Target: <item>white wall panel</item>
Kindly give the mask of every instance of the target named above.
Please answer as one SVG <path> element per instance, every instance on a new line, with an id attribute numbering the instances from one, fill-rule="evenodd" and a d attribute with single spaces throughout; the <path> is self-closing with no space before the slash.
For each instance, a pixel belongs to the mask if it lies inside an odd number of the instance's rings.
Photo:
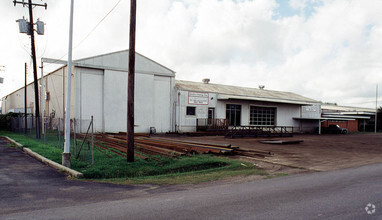
<path id="1" fill-rule="evenodd" d="M 154 105 L 154 112 L 155 127 L 157 131 L 163 133 L 171 130 L 171 84 L 170 77 L 167 77 L 155 76 L 154 81 L 154 93 L 155 97 L 153 101 Z"/>
<path id="2" fill-rule="evenodd" d="M 91 116 L 93 116 L 94 122 L 94 128 L 96 132 L 104 132 L 103 109 L 103 71 L 94 69 L 81 69 L 80 73 L 81 75 L 81 92 L 80 90 L 81 98 L 81 104 L 80 108 L 81 116 L 81 130 L 82 132 L 86 131 L 88 125 L 87 120 L 90 120 Z"/>
<path id="3" fill-rule="evenodd" d="M 105 121 L 105 131 L 112 132 L 126 131 L 127 109 L 127 72 L 105 70 L 104 81 L 104 107 L 105 115 L 104 113 Z"/>

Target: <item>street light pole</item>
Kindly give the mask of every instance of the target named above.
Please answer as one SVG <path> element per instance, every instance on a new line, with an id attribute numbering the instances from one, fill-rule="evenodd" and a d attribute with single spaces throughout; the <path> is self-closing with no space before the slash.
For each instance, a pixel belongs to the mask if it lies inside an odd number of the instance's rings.
<path id="1" fill-rule="evenodd" d="M 376 105 L 375 120 L 375 133 L 377 133 L 377 123 L 378 109 L 378 85 L 376 85 Z"/>
<path id="2" fill-rule="evenodd" d="M 67 89 L 66 96 L 65 117 L 65 132 L 64 151 L 62 157 L 62 165 L 69 167 L 71 166 L 70 142 L 70 120 L 71 112 L 70 114 L 71 106 L 71 86 L 72 64 L 72 47 L 73 25 L 73 10 L 74 0 L 71 0 L 70 13 L 69 37 L 68 59 L 67 74 Z"/>

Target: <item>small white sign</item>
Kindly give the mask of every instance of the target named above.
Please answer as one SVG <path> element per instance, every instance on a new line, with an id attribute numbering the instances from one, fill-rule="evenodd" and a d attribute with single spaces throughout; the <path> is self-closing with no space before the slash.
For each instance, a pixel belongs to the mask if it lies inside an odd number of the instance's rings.
<path id="1" fill-rule="evenodd" d="M 189 92 L 188 101 L 189 104 L 204 105 L 208 105 L 209 101 L 209 94 L 207 93 L 201 93 L 193 92 Z"/>
<path id="2" fill-rule="evenodd" d="M 208 111 L 207 107 L 203 106 L 198 106 L 200 107 L 196 107 L 196 114 L 197 118 L 207 118 L 208 116 Z"/>
<path id="3" fill-rule="evenodd" d="M 316 112 L 317 111 L 317 107 L 315 106 L 305 106 L 305 111 L 308 112 Z"/>

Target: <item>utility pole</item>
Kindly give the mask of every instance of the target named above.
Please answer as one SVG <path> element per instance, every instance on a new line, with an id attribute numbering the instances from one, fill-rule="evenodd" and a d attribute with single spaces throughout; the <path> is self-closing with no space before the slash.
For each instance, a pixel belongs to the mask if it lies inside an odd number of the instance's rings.
<path id="1" fill-rule="evenodd" d="M 24 94 L 24 110 L 25 116 L 24 114 L 25 118 L 25 126 L 24 133 L 26 136 L 27 132 L 27 63 L 25 63 L 25 79 Z"/>
<path id="2" fill-rule="evenodd" d="M 70 140 L 70 120 L 71 112 L 70 114 L 71 106 L 71 86 L 72 64 L 72 47 L 73 25 L 73 18 L 74 0 L 71 0 L 70 10 L 69 39 L 68 53 L 67 80 L 67 87 L 66 98 L 65 113 L 64 111 L 65 117 L 65 127 L 64 138 L 65 136 L 64 143 L 64 151 L 62 157 L 62 165 L 69 167 L 71 166 Z"/>
<path id="3" fill-rule="evenodd" d="M 45 117 L 44 113 L 45 103 L 45 97 L 44 99 L 45 93 L 45 89 L 44 91 L 45 86 L 43 72 L 43 61 L 41 57 L 41 68 L 40 66 L 41 72 L 41 80 L 40 78 L 41 86 L 41 105 L 42 111 L 41 109 L 42 129 L 42 134 L 45 135 L 45 123 L 44 117 Z"/>
<path id="4" fill-rule="evenodd" d="M 378 108 L 378 83 L 376 86 L 376 105 L 375 120 L 375 133 L 377 133 L 377 122 Z"/>
<path id="5" fill-rule="evenodd" d="M 47 4 L 38 4 L 32 3 L 32 0 L 28 0 L 28 3 L 24 2 L 24 0 L 22 2 L 18 1 L 14 0 L 16 1 L 13 1 L 14 5 L 18 4 L 22 4 L 24 6 L 28 6 L 29 10 L 29 18 L 30 22 L 29 23 L 29 27 L 31 38 L 31 48 L 33 64 L 34 81 L 35 95 L 35 105 L 36 125 L 36 138 L 40 140 L 40 119 L 39 104 L 39 100 L 37 76 L 37 65 L 35 47 L 34 31 L 33 10 L 33 6 L 40 6 L 45 7 L 46 10 L 47 8 Z"/>
<path id="6" fill-rule="evenodd" d="M 134 162 L 134 95 L 135 73 L 135 46 L 136 24 L 136 0 L 130 0 L 130 23 L 129 46 L 128 81 L 128 98 L 127 103 L 128 101 L 127 112 L 127 162 Z"/>

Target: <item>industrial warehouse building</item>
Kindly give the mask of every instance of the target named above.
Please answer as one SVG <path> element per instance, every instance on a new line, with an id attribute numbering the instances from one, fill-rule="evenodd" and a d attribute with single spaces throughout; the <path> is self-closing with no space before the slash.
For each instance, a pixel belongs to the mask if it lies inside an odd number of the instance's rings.
<path id="1" fill-rule="evenodd" d="M 71 118 L 76 118 L 80 123 L 80 129 L 83 133 L 87 128 L 92 115 L 94 118 L 94 127 L 97 132 L 111 132 L 126 131 L 127 109 L 127 85 L 128 51 L 126 50 L 73 61 L 71 101 Z M 136 115 L 135 116 L 136 132 L 147 132 L 150 127 L 155 127 L 158 132 L 166 132 L 171 130 L 172 106 L 171 93 L 175 83 L 175 72 L 137 53 L 135 68 L 136 73 L 135 80 L 136 85 L 135 98 Z M 57 118 L 64 118 L 67 69 L 68 67 L 64 66 L 44 76 L 45 94 L 43 99 L 45 103 L 45 117 L 51 116 Z M 22 88 L 4 97 L 2 103 L 2 109 L 4 113 L 17 109 L 19 110 L 24 108 L 24 89 Z M 34 89 L 32 83 L 27 86 L 28 102 L 28 108 L 34 113 Z"/>
<path id="2" fill-rule="evenodd" d="M 303 129 L 312 129 L 318 126 L 318 120 L 314 126 L 304 123 L 294 118 L 307 117 L 312 117 L 303 113 L 303 106 L 310 106 L 318 102 L 312 99 L 308 98 L 289 92 L 285 92 L 266 90 L 261 87 L 258 89 L 224 85 L 212 84 L 207 79 L 201 82 L 176 81 L 177 101 L 180 104 L 177 122 L 179 123 L 179 130 L 184 131 L 195 131 L 198 119 L 209 119 L 203 124 L 226 119 L 229 126 L 269 126 L 288 127 L 292 128 L 297 132 Z"/>
<path id="3" fill-rule="evenodd" d="M 208 79 L 198 82 L 175 80 L 175 72 L 168 68 L 144 56 L 137 53 L 135 69 L 136 73 L 135 82 L 135 131 L 141 133 L 147 133 L 154 130 L 158 133 L 173 132 L 192 132 L 197 130 L 199 126 L 211 126 L 218 129 L 220 125 L 235 126 L 242 126 L 287 127 L 292 128 L 294 132 L 311 132 L 321 125 L 323 120 L 321 106 L 319 102 L 294 93 L 267 90 L 263 87 L 257 88 L 248 88 L 210 83 Z M 80 128 L 82 132 L 86 131 L 90 117 L 94 117 L 95 131 L 100 132 L 115 132 L 126 131 L 128 50 L 115 52 L 73 61 L 71 117 L 80 121 Z M 45 107 L 44 117 L 64 118 L 67 67 L 64 66 L 44 76 L 45 94 L 42 95 Z M 13 111 L 24 112 L 24 89 L 22 88 L 2 98 L 2 113 Z M 27 86 L 28 92 L 28 112 L 34 112 L 34 102 L 33 83 Z"/>

